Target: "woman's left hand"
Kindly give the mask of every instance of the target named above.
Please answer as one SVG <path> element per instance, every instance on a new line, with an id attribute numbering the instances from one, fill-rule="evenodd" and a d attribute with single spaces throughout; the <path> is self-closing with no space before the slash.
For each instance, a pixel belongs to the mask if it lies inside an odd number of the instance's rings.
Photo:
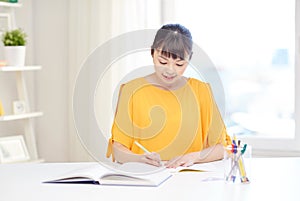
<path id="1" fill-rule="evenodd" d="M 193 152 L 188 154 L 176 157 L 168 161 L 165 165 L 165 167 L 170 168 L 175 168 L 179 166 L 187 167 L 192 165 L 196 162 L 199 157 L 199 152 Z"/>

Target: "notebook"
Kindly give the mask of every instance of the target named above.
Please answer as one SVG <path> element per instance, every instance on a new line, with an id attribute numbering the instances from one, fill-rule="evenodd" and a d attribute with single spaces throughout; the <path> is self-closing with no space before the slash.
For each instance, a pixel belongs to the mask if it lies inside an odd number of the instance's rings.
<path id="1" fill-rule="evenodd" d="M 119 166 L 114 170 L 111 170 L 99 164 L 94 164 L 88 168 L 78 169 L 64 174 L 56 178 L 45 181 L 44 183 L 79 183 L 83 184 L 87 183 L 91 184 L 108 185 L 114 185 L 137 186 L 158 186 L 171 177 L 172 174 L 164 167 L 157 167 L 143 163 L 133 162 L 128 162 L 130 163 L 125 163 Z"/>
<path id="2" fill-rule="evenodd" d="M 193 164 L 192 166 L 186 167 L 180 166 L 176 168 L 171 171 L 172 173 L 181 172 L 223 172 L 223 163 L 220 159 L 220 161 L 216 161 L 204 163 Z"/>

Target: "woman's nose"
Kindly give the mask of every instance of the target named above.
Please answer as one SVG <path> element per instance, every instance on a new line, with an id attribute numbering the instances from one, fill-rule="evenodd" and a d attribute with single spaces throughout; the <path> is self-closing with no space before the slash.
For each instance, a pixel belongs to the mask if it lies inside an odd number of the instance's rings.
<path id="1" fill-rule="evenodd" d="M 168 70 L 168 72 L 175 72 L 175 69 L 173 64 L 171 64 L 167 66 Z"/>

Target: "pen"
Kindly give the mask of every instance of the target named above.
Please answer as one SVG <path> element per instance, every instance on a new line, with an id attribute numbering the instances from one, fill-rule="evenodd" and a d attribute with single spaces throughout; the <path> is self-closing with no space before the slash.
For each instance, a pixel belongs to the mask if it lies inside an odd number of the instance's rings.
<path id="1" fill-rule="evenodd" d="M 246 173 L 245 169 L 242 155 L 245 153 L 247 147 L 247 143 L 246 145 L 245 143 L 242 149 L 239 153 L 233 151 L 234 155 L 232 167 L 227 177 L 226 178 L 227 181 L 232 181 L 234 182 L 236 177 L 236 173 L 237 167 L 237 165 L 240 173 L 242 183 L 248 183 L 250 182 L 246 175 Z"/>
<path id="2" fill-rule="evenodd" d="M 152 152 L 149 151 L 143 146 L 138 142 L 136 141 L 134 141 L 135 144 L 145 152 L 145 153 L 149 154 Z"/>
<path id="3" fill-rule="evenodd" d="M 145 153 L 149 154 L 152 152 L 149 151 L 143 146 L 138 142 L 136 141 L 134 141 L 135 144 L 145 152 Z M 162 160 L 161 162 L 160 160 L 160 165 L 164 166 L 163 165 Z"/>

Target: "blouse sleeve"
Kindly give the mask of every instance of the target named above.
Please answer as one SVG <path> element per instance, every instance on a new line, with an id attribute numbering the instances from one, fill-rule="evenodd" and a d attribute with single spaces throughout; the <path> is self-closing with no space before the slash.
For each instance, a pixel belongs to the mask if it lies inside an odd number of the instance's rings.
<path id="1" fill-rule="evenodd" d="M 113 155 L 112 144 L 115 141 L 120 143 L 129 149 L 131 149 L 133 143 L 132 130 L 132 94 L 130 89 L 125 84 L 120 87 L 118 103 L 116 108 L 114 120 L 111 131 L 111 137 L 108 143 L 108 147 L 106 156 L 109 157 Z"/>
<path id="2" fill-rule="evenodd" d="M 207 135 L 207 141 L 206 146 L 208 147 L 213 146 L 217 144 L 221 144 L 225 146 L 229 144 L 230 144 L 231 140 L 228 134 L 227 133 L 225 125 L 223 120 L 216 103 L 213 96 L 212 91 L 209 85 L 208 84 L 209 94 L 210 92 L 211 101 L 210 120 Z"/>

